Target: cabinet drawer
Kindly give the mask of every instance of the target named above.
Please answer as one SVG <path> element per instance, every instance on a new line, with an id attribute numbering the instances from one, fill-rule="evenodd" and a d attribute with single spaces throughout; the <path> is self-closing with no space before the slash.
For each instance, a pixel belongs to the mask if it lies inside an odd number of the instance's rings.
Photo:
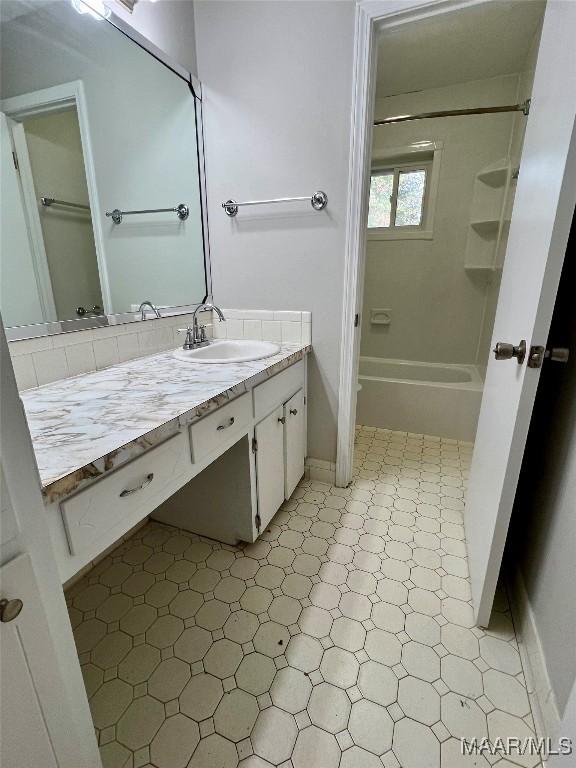
<path id="1" fill-rule="evenodd" d="M 61 508 L 71 552 L 74 556 L 88 548 L 109 529 L 118 528 L 118 537 L 146 516 L 176 489 L 173 482 L 190 468 L 190 461 L 186 433 L 180 433 L 164 443 L 125 465 L 93 485 L 63 502 Z"/>
<path id="2" fill-rule="evenodd" d="M 254 388 L 253 392 L 254 400 L 254 410 L 255 418 L 259 419 L 264 417 L 278 406 L 285 402 L 298 390 L 304 387 L 304 361 L 302 360 Z"/>
<path id="3" fill-rule="evenodd" d="M 225 406 L 212 413 L 201 420 L 191 425 L 190 430 L 190 440 L 193 463 L 199 463 L 203 459 L 214 453 L 222 452 L 232 445 L 236 438 L 247 432 L 252 420 L 252 407 L 250 394 L 246 393 Z"/>

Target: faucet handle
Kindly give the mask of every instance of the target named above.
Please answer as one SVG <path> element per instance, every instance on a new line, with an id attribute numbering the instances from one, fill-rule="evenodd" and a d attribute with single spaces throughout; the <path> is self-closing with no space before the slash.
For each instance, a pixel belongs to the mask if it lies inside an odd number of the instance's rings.
<path id="1" fill-rule="evenodd" d="M 187 328 L 183 328 L 177 329 L 177 333 L 186 333 L 186 337 L 183 346 L 184 349 L 190 349 L 194 348 L 195 340 L 194 335 L 194 331 L 193 327 L 188 326 Z"/>

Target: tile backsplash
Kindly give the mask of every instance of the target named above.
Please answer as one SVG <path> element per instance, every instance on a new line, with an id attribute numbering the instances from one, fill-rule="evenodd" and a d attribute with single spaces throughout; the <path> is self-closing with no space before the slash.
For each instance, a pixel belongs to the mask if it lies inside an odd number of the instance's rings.
<path id="1" fill-rule="evenodd" d="M 192 314 L 184 314 L 143 322 L 109 326 L 74 332 L 10 342 L 9 346 L 19 390 L 29 389 L 62 379 L 103 369 L 115 364 L 175 348 L 182 343 L 183 336 L 176 331 L 192 323 Z M 311 344 L 311 312 L 223 309 L 226 321 L 220 323 L 216 318 L 208 331 L 209 337 L 234 339 L 245 338 L 269 340 L 279 342 Z M 206 314 L 201 314 L 200 321 L 211 323 Z"/>
<path id="2" fill-rule="evenodd" d="M 259 339 L 278 342 L 311 344 L 311 313 L 304 311 L 277 311 L 253 310 L 223 309 L 226 320 L 220 323 L 214 315 L 212 329 L 213 338 L 245 339 Z"/>
<path id="3" fill-rule="evenodd" d="M 10 351 L 19 390 L 34 388 L 58 380 L 103 369 L 121 362 L 175 348 L 183 337 L 176 330 L 192 322 L 192 314 L 157 319 L 150 321 L 109 326 L 73 332 L 9 342 Z"/>

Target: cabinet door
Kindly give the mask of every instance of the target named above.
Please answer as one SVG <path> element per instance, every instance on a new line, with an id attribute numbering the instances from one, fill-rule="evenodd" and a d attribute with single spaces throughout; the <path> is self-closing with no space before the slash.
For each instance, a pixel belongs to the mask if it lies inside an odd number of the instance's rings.
<path id="1" fill-rule="evenodd" d="M 266 527 L 284 501 L 284 424 L 283 407 L 281 406 L 272 413 L 255 427 L 255 434 L 257 442 L 256 462 L 257 476 L 258 511 L 261 523 L 261 532 Z"/>
<path id="2" fill-rule="evenodd" d="M 284 492 L 286 500 L 291 496 L 304 473 L 305 445 L 305 411 L 303 390 L 299 390 L 284 406 L 285 420 L 285 487 Z"/>

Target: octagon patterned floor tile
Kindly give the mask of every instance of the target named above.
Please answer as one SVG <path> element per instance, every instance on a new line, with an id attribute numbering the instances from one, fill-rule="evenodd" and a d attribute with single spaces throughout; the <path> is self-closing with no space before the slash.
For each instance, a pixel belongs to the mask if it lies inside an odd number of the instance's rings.
<path id="1" fill-rule="evenodd" d="M 359 426 L 357 433 L 354 481 L 346 490 L 304 478 L 257 543 L 233 547 L 151 521 L 137 530 L 71 588 L 67 597 L 104 768 L 152 766 L 158 768 L 443 768 L 491 765 L 482 755 L 464 756 L 460 750 L 460 738 L 532 735 L 529 703 L 506 594 L 500 589 L 488 630 L 474 629 L 461 513 L 472 446 L 432 437 Z M 536 766 L 538 761 L 513 759 L 510 765 Z"/>

